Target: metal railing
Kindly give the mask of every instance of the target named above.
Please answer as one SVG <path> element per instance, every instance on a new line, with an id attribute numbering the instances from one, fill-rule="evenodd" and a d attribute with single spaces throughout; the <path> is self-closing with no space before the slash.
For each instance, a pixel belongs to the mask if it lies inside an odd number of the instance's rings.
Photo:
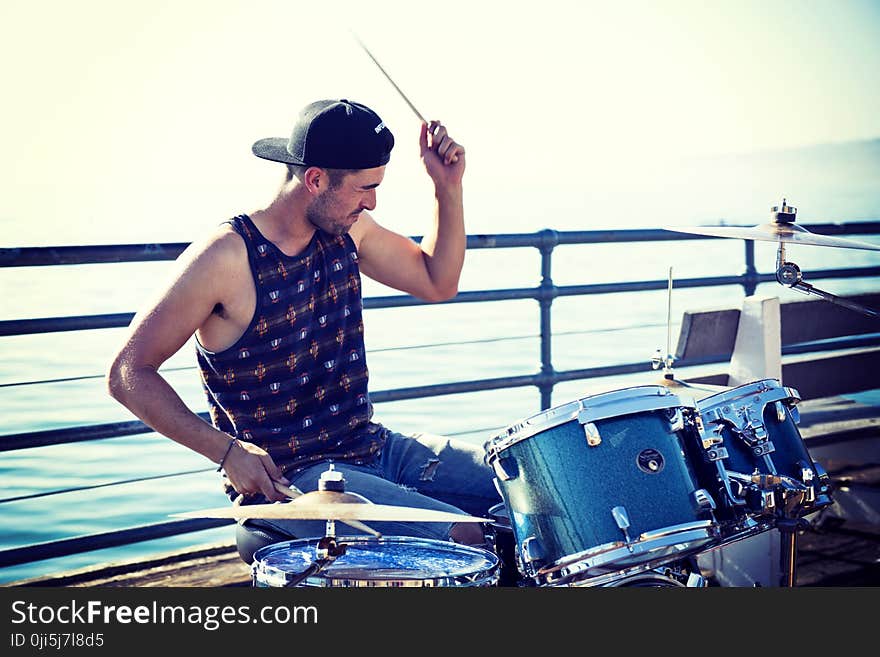
<path id="1" fill-rule="evenodd" d="M 520 387 L 536 387 L 540 393 L 542 410 L 550 407 L 554 386 L 562 382 L 631 374 L 646 370 L 643 362 L 558 371 L 553 368 L 551 311 L 554 300 L 561 297 L 666 290 L 668 279 L 557 286 L 552 279 L 552 256 L 556 246 L 719 239 L 658 229 L 559 231 L 549 229 L 533 233 L 467 236 L 468 250 L 487 249 L 536 248 L 540 253 L 541 282 L 535 287 L 465 291 L 443 304 L 452 304 L 534 299 L 540 307 L 540 371 L 527 375 L 509 376 L 382 390 L 370 393 L 371 400 L 375 403 Z M 159 523 L 15 548 L 0 550 L 0 568 L 219 527 L 233 521 L 222 519 L 190 519 Z M 0 249 L 0 267 L 34 267 L 86 264 L 140 262 L 175 260 L 189 244 L 185 243 L 6 248 Z M 51 429 L 0 435 L 0 451 L 5 451 L 112 438 L 152 432 L 150 428 L 137 420 Z M 120 313 L 7 320 L 0 322 L 0 336 L 126 327 L 135 313 Z M 741 285 L 746 296 L 754 294 L 758 284 L 776 281 L 775 273 L 760 273 L 755 267 L 755 242 L 744 239 L 744 265 L 740 274 L 675 280 L 675 289 Z M 819 223 L 802 225 L 811 232 L 822 235 L 880 235 L 880 221 L 850 223 Z M 820 280 L 880 276 L 880 267 L 864 266 L 810 271 L 810 278 Z M 364 309 L 419 306 L 429 304 L 407 295 L 365 297 Z M 725 361 L 725 354 L 713 359 L 677 362 L 682 367 Z M 801 353 L 812 348 L 802 345 L 795 348 Z M 814 349 L 829 349 L 827 344 Z M 858 344 L 866 344 L 863 336 Z"/>

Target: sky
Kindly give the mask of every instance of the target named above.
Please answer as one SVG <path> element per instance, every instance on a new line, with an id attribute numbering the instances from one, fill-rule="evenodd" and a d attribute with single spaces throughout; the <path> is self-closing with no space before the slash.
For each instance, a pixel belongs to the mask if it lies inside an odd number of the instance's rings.
<path id="1" fill-rule="evenodd" d="M 362 40 L 424 117 L 442 120 L 467 152 L 466 194 L 470 233 L 535 231 L 549 226 L 599 228 L 609 208 L 644 208 L 674 162 L 880 137 L 880 1 L 746 0 L 731 1 L 659 0 L 514 2 L 448 0 L 442 3 L 337 0 L 325 3 L 265 0 L 233 1 L 4 0 L 0 7 L 0 86 L 3 96 L 0 143 L 6 156 L 0 164 L 2 246 L 181 241 L 192 239 L 229 216 L 266 204 L 280 184 L 280 168 L 250 155 L 250 145 L 260 137 L 288 135 L 298 108 L 319 97 L 347 97 L 373 106 L 392 129 L 398 142 L 382 188 L 376 218 L 402 233 L 421 235 L 431 200 L 430 186 L 417 155 L 418 119 L 358 44 Z M 687 191 L 681 191 L 671 210 L 685 206 Z"/>

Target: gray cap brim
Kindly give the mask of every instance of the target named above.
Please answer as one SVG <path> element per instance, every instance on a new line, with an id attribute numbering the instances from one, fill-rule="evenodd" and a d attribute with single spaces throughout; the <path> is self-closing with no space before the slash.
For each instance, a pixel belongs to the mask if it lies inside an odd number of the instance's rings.
<path id="1" fill-rule="evenodd" d="M 265 138 L 259 140 L 252 145 L 252 151 L 254 155 L 267 160 L 289 164 L 302 165 L 306 164 L 300 161 L 288 152 L 287 147 L 289 140 L 285 138 Z"/>

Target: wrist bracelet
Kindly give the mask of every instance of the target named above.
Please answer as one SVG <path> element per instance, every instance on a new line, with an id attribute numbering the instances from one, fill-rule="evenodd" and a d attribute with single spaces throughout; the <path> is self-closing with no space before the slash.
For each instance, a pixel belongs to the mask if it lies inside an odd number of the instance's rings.
<path id="1" fill-rule="evenodd" d="M 219 463 L 218 467 L 216 471 L 219 472 L 221 471 L 225 462 L 237 440 L 236 438 L 231 438 L 231 439 L 225 453 L 221 459 Z"/>

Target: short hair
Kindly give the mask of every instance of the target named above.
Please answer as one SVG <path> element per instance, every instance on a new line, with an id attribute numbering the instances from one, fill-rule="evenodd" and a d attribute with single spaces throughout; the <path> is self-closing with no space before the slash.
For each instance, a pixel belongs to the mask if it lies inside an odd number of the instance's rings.
<path id="1" fill-rule="evenodd" d="M 346 176 L 358 170 L 352 169 L 343 169 L 327 168 L 321 167 L 328 175 L 330 189 L 334 189 L 339 187 Z M 294 177 L 302 181 L 306 170 L 311 167 L 304 165 L 286 164 L 287 170 L 286 182 L 290 182 Z"/>

